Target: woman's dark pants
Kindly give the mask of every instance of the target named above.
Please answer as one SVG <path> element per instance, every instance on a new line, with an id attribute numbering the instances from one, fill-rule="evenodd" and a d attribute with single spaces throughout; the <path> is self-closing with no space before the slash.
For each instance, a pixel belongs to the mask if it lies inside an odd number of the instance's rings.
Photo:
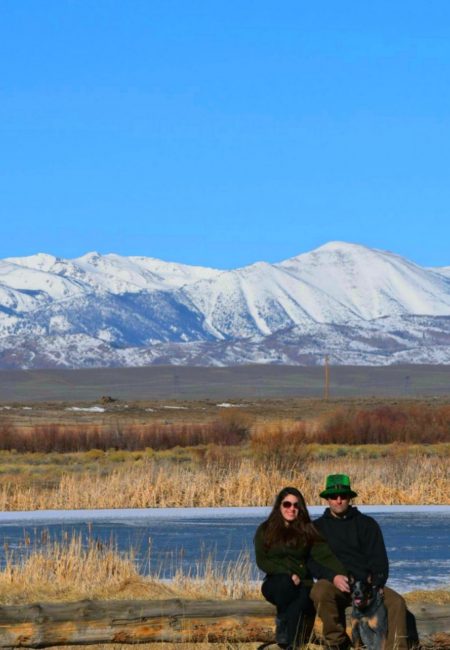
<path id="1" fill-rule="evenodd" d="M 273 574 L 267 576 L 262 585 L 262 593 L 265 599 L 277 607 L 277 624 L 276 641 L 281 645 L 293 646 L 299 644 L 307 639 L 310 633 L 314 619 L 315 613 L 313 604 L 309 597 L 311 587 L 306 587 L 301 584 L 296 586 L 289 574 Z"/>

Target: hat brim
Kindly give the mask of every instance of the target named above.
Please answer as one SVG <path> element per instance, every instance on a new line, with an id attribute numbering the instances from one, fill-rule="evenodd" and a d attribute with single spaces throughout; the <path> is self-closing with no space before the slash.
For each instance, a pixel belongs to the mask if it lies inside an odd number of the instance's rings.
<path id="1" fill-rule="evenodd" d="M 357 493 L 352 490 L 338 490 L 340 491 L 332 490 L 325 490 L 320 493 L 320 497 L 326 499 L 327 499 L 337 494 L 341 495 L 345 495 L 347 497 L 352 498 L 357 497 Z"/>

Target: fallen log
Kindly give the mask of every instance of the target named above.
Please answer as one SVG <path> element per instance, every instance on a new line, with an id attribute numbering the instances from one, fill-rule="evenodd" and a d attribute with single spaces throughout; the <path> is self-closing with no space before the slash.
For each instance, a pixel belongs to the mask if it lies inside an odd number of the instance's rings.
<path id="1" fill-rule="evenodd" d="M 196 601 L 173 599 L 156 601 L 93 601 L 89 600 L 61 603 L 40 603 L 28 605 L 9 605 L 0 607 L 0 647 L 19 647 L 42 648 L 58 645 L 85 645 L 101 643 L 121 643 L 170 642 L 174 643 L 193 642 L 268 642 L 274 639 L 274 607 L 263 601 Z M 426 635 L 437 632 L 450 632 L 450 612 L 448 606 L 420 604 L 409 607 L 416 617 L 419 635 Z"/>

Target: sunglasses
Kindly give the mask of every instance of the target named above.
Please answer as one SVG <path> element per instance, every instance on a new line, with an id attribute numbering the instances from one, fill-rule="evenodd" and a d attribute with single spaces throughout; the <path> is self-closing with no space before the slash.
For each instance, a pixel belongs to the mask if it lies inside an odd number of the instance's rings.
<path id="1" fill-rule="evenodd" d="M 332 494 L 334 495 L 329 495 L 327 498 L 331 500 L 336 500 L 339 498 L 341 498 L 341 500 L 349 500 L 350 498 L 348 494 Z"/>
<path id="2" fill-rule="evenodd" d="M 297 502 L 291 502 L 287 500 L 284 500 L 281 505 L 286 509 L 293 508 L 298 510 L 299 508 L 299 503 Z"/>

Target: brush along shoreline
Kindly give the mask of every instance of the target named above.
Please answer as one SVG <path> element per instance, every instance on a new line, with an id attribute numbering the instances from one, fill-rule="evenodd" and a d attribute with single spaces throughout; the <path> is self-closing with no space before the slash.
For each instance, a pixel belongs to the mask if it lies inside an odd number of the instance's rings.
<path id="1" fill-rule="evenodd" d="M 5 605 L 18 605 L 26 611 L 26 603 L 35 603 L 29 610 L 41 612 L 39 603 L 80 603 L 83 613 L 90 602 L 95 609 L 97 601 L 127 602 L 138 601 L 157 601 L 161 603 L 180 602 L 216 601 L 229 602 L 258 601 L 265 606 L 260 593 L 260 583 L 252 579 L 253 560 L 245 553 L 236 561 L 217 564 L 210 555 L 187 571 L 180 565 L 171 581 L 161 579 L 162 565 L 148 576 L 141 575 L 136 568 L 134 549 L 119 553 L 114 543 L 100 544 L 92 537 L 86 542 L 80 533 L 72 533 L 60 541 L 52 540 L 47 537 L 32 547 L 25 557 L 12 550 L 7 550 L 5 567 L 0 571 L 0 604 Z M 450 587 L 445 589 L 407 593 L 405 597 L 408 604 L 421 610 L 426 603 L 440 607 L 450 605 Z M 432 640 L 426 647 L 435 649 L 447 647 L 439 642 Z M 3 513 L 3 516 L 14 516 L 20 513 Z M 435 635 L 445 642 L 446 635 Z M 63 516 L 83 514 L 65 512 Z M 22 513 L 37 516 L 45 513 Z M 272 634 L 272 618 L 268 630 Z M 229 641 L 224 645 L 229 649 Z"/>
<path id="2" fill-rule="evenodd" d="M 309 504 L 319 504 L 318 494 L 327 473 L 348 473 L 358 488 L 359 504 L 450 504 L 450 399 L 368 399 L 326 400 L 297 399 L 226 402 L 147 402 L 130 404 L 105 401 L 102 407 L 95 404 L 75 406 L 59 405 L 2 405 L 0 412 L 0 510 L 17 511 L 52 509 L 178 507 L 266 506 L 272 502 L 274 493 L 288 483 L 300 488 Z"/>
<path id="3" fill-rule="evenodd" d="M 254 562 L 249 553 L 243 552 L 236 560 L 217 563 L 211 553 L 187 569 L 180 561 L 175 567 L 173 578 L 168 580 L 161 577 L 165 574 L 164 563 L 148 560 L 149 574 L 144 576 L 139 571 L 136 564 L 136 553 L 132 547 L 120 552 L 113 541 L 99 544 L 98 540 L 92 535 L 87 538 L 77 531 L 65 535 L 62 540 L 52 539 L 44 530 L 42 536 L 24 553 L 19 549 L 5 549 L 5 563 L 0 572 L 0 603 L 5 604 L 32 602 L 116 599 L 161 599 L 180 598 L 200 600 L 254 600 L 262 599 L 259 582 L 254 579 Z M 429 591 L 423 590 L 407 595 L 412 601 L 416 600 L 440 603 L 450 603 L 450 588 Z"/>
<path id="4" fill-rule="evenodd" d="M 296 485 L 303 493 L 308 504 L 315 505 L 319 503 L 318 493 L 326 475 L 336 472 L 349 474 L 358 489 L 357 504 L 374 505 L 450 505 L 450 474 L 449 469 L 450 443 L 423 447 L 395 445 L 326 449 L 321 447 L 303 448 L 294 462 L 283 457 L 270 460 L 241 456 L 241 450 L 219 447 L 174 449 L 156 455 L 152 452 L 107 452 L 95 451 L 71 455 L 57 454 L 34 455 L 0 454 L 0 511 L 20 511 L 76 509 L 267 506 L 272 503 L 273 495 L 286 484 Z"/>

